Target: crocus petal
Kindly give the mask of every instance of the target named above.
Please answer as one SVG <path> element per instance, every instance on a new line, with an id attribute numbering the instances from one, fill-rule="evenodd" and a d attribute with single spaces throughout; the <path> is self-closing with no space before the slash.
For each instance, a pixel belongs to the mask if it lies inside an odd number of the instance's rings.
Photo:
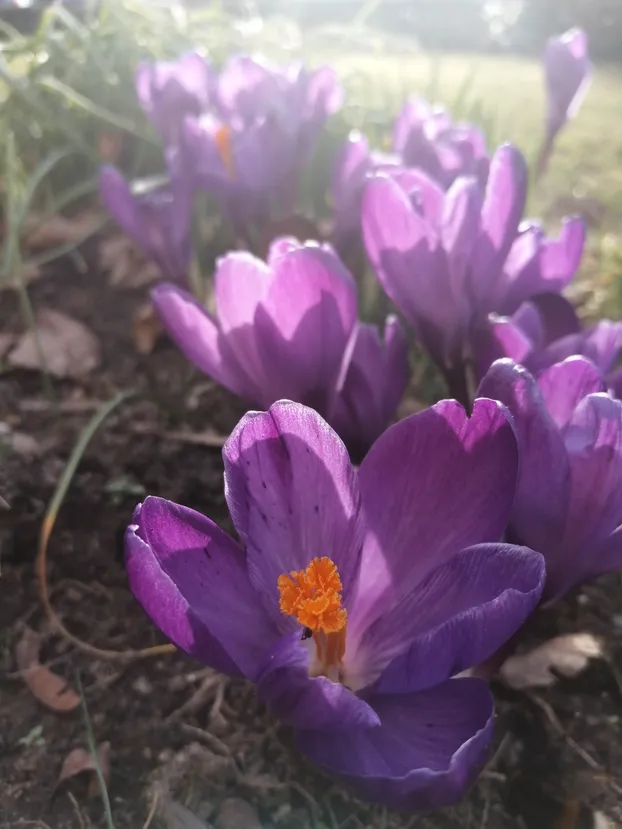
<path id="1" fill-rule="evenodd" d="M 141 223 L 135 197 L 132 193 L 129 185 L 121 173 L 114 167 L 110 165 L 104 165 L 101 169 L 99 175 L 99 190 L 102 201 L 115 220 L 125 233 L 145 247 L 145 240 L 140 241 L 144 233 Z"/>
<path id="2" fill-rule="evenodd" d="M 451 358 L 460 345 L 461 334 L 466 321 L 461 318 L 462 302 L 458 305 L 451 294 L 448 274 L 442 258 L 442 251 L 432 230 L 414 208 L 409 198 L 398 183 L 385 176 L 375 176 L 368 181 L 363 198 L 362 229 L 368 256 L 385 291 L 406 317 L 437 361 L 443 363 Z"/>
<path id="3" fill-rule="evenodd" d="M 491 313 L 486 320 L 481 322 L 471 330 L 469 338 L 474 359 L 476 375 L 479 380 L 483 378 L 492 364 L 497 360 L 508 358 L 518 363 L 524 363 L 534 349 L 534 343 L 526 331 L 513 318 L 501 317 Z M 538 314 L 532 309 L 536 319 Z"/>
<path id="4" fill-rule="evenodd" d="M 575 28 L 558 37 L 552 37 L 547 41 L 544 58 L 545 77 L 547 96 L 547 129 L 551 139 L 561 128 L 567 119 L 574 115 L 580 105 L 590 79 L 591 71 L 588 55 L 587 35 L 581 29 Z"/>
<path id="5" fill-rule="evenodd" d="M 329 556 L 337 566 L 342 582 L 345 601 L 358 570 L 360 551 L 359 500 L 354 471 L 343 443 L 315 411 L 296 403 L 281 400 L 264 413 L 253 412 L 245 415 L 234 430 L 223 450 L 225 469 L 225 493 L 234 524 L 246 547 L 250 579 L 265 598 L 266 605 L 283 631 L 291 629 L 293 621 L 279 612 L 277 581 L 280 575 L 306 568 L 314 557 Z"/>
<path id="6" fill-rule="evenodd" d="M 379 725 L 380 721 L 373 708 L 343 685 L 324 677 L 310 678 L 309 673 L 310 654 L 298 630 L 279 639 L 268 654 L 265 663 L 256 680 L 258 697 L 281 721 L 298 728 L 324 729 L 345 732 Z"/>
<path id="7" fill-rule="evenodd" d="M 563 431 L 572 418 L 575 410 L 583 398 L 590 394 L 605 391 L 605 383 L 602 375 L 593 363 L 577 355 L 544 370 L 537 379 L 537 383 L 551 417 L 559 429 Z"/>
<path id="8" fill-rule="evenodd" d="M 557 545 L 563 536 L 570 494 L 570 472 L 565 445 L 534 379 L 525 369 L 509 360 L 500 360 L 494 364 L 479 386 L 478 393 L 501 401 L 510 411 L 518 434 L 521 453 L 521 467 L 519 484 L 512 514 L 512 525 L 521 541 L 537 551 L 547 553 Z"/>
<path id="9" fill-rule="evenodd" d="M 481 233 L 472 259 L 473 289 L 482 302 L 490 301 L 489 293 L 501 274 L 503 264 L 515 239 L 525 206 L 527 187 L 527 167 L 523 155 L 515 148 L 510 145 L 505 145 L 498 149 L 492 159 L 481 215 Z"/>
<path id="10" fill-rule="evenodd" d="M 269 402 L 282 398 L 290 398 L 312 406 L 327 416 L 331 413 L 342 378 L 344 355 L 353 335 L 358 316 L 356 283 L 331 248 L 308 244 L 279 257 L 272 265 L 273 275 L 265 298 L 258 307 L 254 334 L 267 383 Z"/>
<path id="11" fill-rule="evenodd" d="M 390 606 L 383 616 L 366 631 L 354 660 L 369 674 L 379 676 L 373 691 L 380 693 L 408 693 L 431 687 L 492 656 L 515 632 L 536 607 L 544 586 L 546 574 L 543 556 L 525 548 L 504 544 L 480 544 L 462 551 L 443 563 L 397 603 Z M 350 657 L 347 651 L 345 664 L 350 680 Z"/>
<path id="12" fill-rule="evenodd" d="M 137 599 L 156 624 L 176 645 L 198 660 L 226 673 L 254 678 L 268 648 L 276 641 L 276 632 L 248 578 L 244 553 L 237 543 L 209 519 L 194 511 L 160 498 L 148 497 L 135 511 L 133 522 L 126 533 L 126 567 L 131 588 Z"/>
<path id="13" fill-rule="evenodd" d="M 325 770 L 340 777 L 352 787 L 361 799 L 409 810 L 426 811 L 455 803 L 474 779 L 484 763 L 493 733 L 493 698 L 487 685 L 479 679 L 454 679 L 427 691 L 406 695 L 373 697 L 369 702 L 377 712 L 381 722 L 379 727 L 351 733 L 347 737 L 332 731 L 297 731 L 297 742 L 302 751 Z"/>
<path id="14" fill-rule="evenodd" d="M 575 542 L 581 537 L 585 546 L 594 543 L 596 536 L 607 536 L 622 522 L 622 403 L 606 394 L 589 394 L 578 406 L 566 429 L 565 440 L 570 460 L 572 480 L 572 491 L 565 539 Z"/>
<path id="15" fill-rule="evenodd" d="M 537 313 L 541 333 L 536 337 L 531 335 L 536 347 L 541 347 L 546 344 L 568 335 L 578 333 L 581 329 L 581 324 L 574 306 L 562 295 L 555 293 L 542 293 L 532 297 L 528 303 L 524 303 L 524 306 L 531 306 Z M 515 321 L 518 321 L 518 312 L 514 316 Z"/>
<path id="16" fill-rule="evenodd" d="M 188 293 L 172 285 L 164 283 L 153 289 L 151 295 L 153 303 L 169 335 L 187 359 L 203 372 L 234 393 L 246 398 L 253 399 L 256 393 L 254 386 L 240 366 L 216 323 L 205 309 Z"/>
<path id="17" fill-rule="evenodd" d="M 419 128 L 432 116 L 432 110 L 428 103 L 422 99 L 410 98 L 405 104 L 395 120 L 393 131 L 393 148 L 396 153 L 403 154 L 406 148 L 412 130 Z"/>
<path id="18" fill-rule="evenodd" d="M 453 294 L 459 298 L 464 296 L 464 303 L 468 302 L 468 287 L 464 284 L 467 273 L 467 269 L 480 227 L 480 215 L 482 207 L 482 195 L 479 185 L 475 179 L 459 178 L 448 191 L 445 201 L 441 229 L 441 239 L 447 258 Z M 468 316 L 468 306 L 463 313 Z"/>
<path id="19" fill-rule="evenodd" d="M 360 634 L 392 604 L 409 594 L 430 572 L 462 549 L 477 543 L 499 540 L 508 521 L 516 487 L 518 454 L 514 432 L 503 407 L 491 400 L 475 400 L 471 418 L 456 401 L 446 400 L 391 427 L 373 446 L 359 469 L 361 495 L 368 531 L 363 553 L 358 590 L 349 615 L 349 633 L 355 629 Z"/>
<path id="20" fill-rule="evenodd" d="M 610 572 L 622 569 L 622 527 L 619 527 L 602 543 L 594 549 L 586 562 L 585 561 L 587 571 L 584 578 L 592 578 Z"/>
<path id="21" fill-rule="evenodd" d="M 407 341 L 403 328 L 396 316 L 390 316 L 385 323 L 384 342 L 381 342 L 377 327 L 369 324 L 359 324 L 356 333 L 356 339 L 345 379 L 331 423 L 350 448 L 359 456 L 363 456 L 372 443 L 384 430 L 395 413 L 408 383 L 409 369 Z"/>
<path id="22" fill-rule="evenodd" d="M 547 286 L 542 290 L 555 291 L 561 291 L 568 285 L 578 269 L 582 258 L 586 236 L 585 223 L 580 217 L 565 218 L 558 238 L 546 240 L 543 245 L 541 266 L 543 279 Z"/>

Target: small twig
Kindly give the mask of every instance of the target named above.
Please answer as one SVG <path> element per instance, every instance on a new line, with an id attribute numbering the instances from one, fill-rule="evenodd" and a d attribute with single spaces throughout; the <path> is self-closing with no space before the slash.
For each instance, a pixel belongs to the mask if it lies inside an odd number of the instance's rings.
<path id="1" fill-rule="evenodd" d="M 148 815 L 143 825 L 142 829 L 149 829 L 150 826 L 155 816 L 157 809 L 159 798 L 160 792 L 156 787 L 154 794 Z"/>
<path id="2" fill-rule="evenodd" d="M 200 739 L 206 742 L 210 748 L 219 754 L 225 757 L 231 757 L 231 752 L 224 742 L 220 740 L 217 736 L 208 731 L 187 723 L 181 723 L 180 726 L 181 731 L 189 735 Z"/>
<path id="3" fill-rule="evenodd" d="M 542 698 L 535 694 L 530 694 L 530 699 L 538 705 L 545 713 L 555 731 L 562 737 L 570 748 L 582 758 L 587 765 L 594 770 L 599 772 L 617 794 L 622 796 L 622 787 L 615 783 L 598 762 L 569 735 L 562 725 L 552 707 Z"/>
<path id="4" fill-rule="evenodd" d="M 77 801 L 73 794 L 69 791 L 65 792 L 71 802 L 75 812 L 81 829 L 86 829 L 85 822 Z"/>
<path id="5" fill-rule="evenodd" d="M 191 697 L 179 708 L 174 711 L 166 718 L 165 722 L 169 724 L 179 719 L 184 715 L 194 713 L 202 707 L 210 697 L 212 689 L 224 681 L 224 677 L 217 674 L 213 674 L 205 679 Z"/>

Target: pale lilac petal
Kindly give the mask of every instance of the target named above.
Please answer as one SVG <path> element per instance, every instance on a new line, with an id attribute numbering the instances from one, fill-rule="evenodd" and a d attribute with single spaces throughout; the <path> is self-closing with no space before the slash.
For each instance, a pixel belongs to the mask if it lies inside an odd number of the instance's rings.
<path id="1" fill-rule="evenodd" d="M 500 401 L 509 409 L 518 435 L 521 460 L 519 484 L 512 513 L 512 526 L 521 542 L 542 553 L 547 553 L 558 545 L 564 533 L 570 495 L 570 470 L 565 445 L 534 379 L 524 368 L 508 360 L 500 360 L 494 364 L 478 388 L 478 393 Z"/>
<path id="2" fill-rule="evenodd" d="M 394 415 L 408 383 L 409 369 L 407 340 L 402 326 L 396 316 L 390 316 L 386 322 L 383 343 L 375 325 L 361 323 L 357 328 L 356 339 L 345 379 L 331 423 L 354 455 L 362 457 L 373 442 L 386 428 Z"/>
<path id="3" fill-rule="evenodd" d="M 304 729 L 328 729 L 332 731 L 345 732 L 377 726 L 380 722 L 376 713 L 370 706 L 342 684 L 323 677 L 311 678 L 309 674 L 310 652 L 306 642 L 301 641 L 300 631 L 296 631 L 281 638 L 267 654 L 265 662 L 256 679 L 258 697 L 283 723 Z"/>
<path id="4" fill-rule="evenodd" d="M 372 165 L 368 141 L 360 132 L 352 131 L 339 149 L 333 166 L 331 182 L 331 195 L 335 227 L 334 232 L 336 237 L 340 242 L 344 242 L 347 235 L 360 232 L 361 214 L 361 203 L 366 176 Z"/>
<path id="5" fill-rule="evenodd" d="M 272 278 L 265 296 L 258 305 L 254 333 L 258 357 L 263 365 L 263 375 L 266 379 L 266 403 L 283 398 L 293 399 L 312 406 L 328 416 L 332 410 L 342 376 L 344 354 L 352 337 L 358 317 L 356 284 L 348 271 L 330 248 L 307 244 L 275 260 L 272 267 Z"/>
<path id="6" fill-rule="evenodd" d="M 295 623 L 279 611 L 277 582 L 279 575 L 306 568 L 314 557 L 329 556 L 336 564 L 342 580 L 345 601 L 358 571 L 360 552 L 359 496 L 354 471 L 343 443 L 315 411 L 296 403 L 281 400 L 264 413 L 250 412 L 238 424 L 223 449 L 225 469 L 225 493 L 234 524 L 246 547 L 249 573 L 252 582 L 265 598 L 267 606 L 283 631 L 290 630 Z"/>
<path id="7" fill-rule="evenodd" d="M 412 98 L 407 101 L 398 115 L 395 121 L 393 131 L 393 148 L 396 153 L 401 154 L 405 152 L 412 130 L 420 128 L 432 116 L 432 109 L 426 101 Z"/>
<path id="8" fill-rule="evenodd" d="M 521 153 L 510 145 L 505 145 L 498 149 L 492 159 L 481 215 L 481 231 L 471 264 L 473 284 L 472 289 L 484 304 L 489 298 L 489 293 L 500 276 L 506 258 L 516 237 L 525 206 L 527 189 L 527 168 L 525 160 Z"/>
<path id="9" fill-rule="evenodd" d="M 558 428 L 563 431 L 571 420 L 575 410 L 583 398 L 590 394 L 605 391 L 605 383 L 602 375 L 593 363 L 583 357 L 577 356 L 567 359 L 544 370 L 537 379 L 538 386 L 546 404 L 548 412 Z"/>
<path id="10" fill-rule="evenodd" d="M 431 228 L 437 228 L 441 226 L 443 214 L 445 207 L 445 193 L 437 183 L 420 169 L 398 167 L 384 167 L 382 172 L 397 183 L 408 196 Z"/>
<path id="11" fill-rule="evenodd" d="M 278 76 L 265 64 L 249 56 L 238 55 L 230 58 L 221 70 L 218 81 L 218 96 L 220 107 L 227 113 L 241 117 L 244 123 L 248 123 L 271 112 L 281 97 L 281 88 Z"/>
<path id="12" fill-rule="evenodd" d="M 466 321 L 461 315 L 463 304 L 456 301 L 450 291 L 449 278 L 442 251 L 433 230 L 416 211 L 407 195 L 396 182 L 385 176 L 375 176 L 368 181 L 363 201 L 362 228 L 368 256 L 384 289 L 411 324 L 437 361 L 443 364 L 460 349 L 461 337 Z"/>
<path id="13" fill-rule="evenodd" d="M 397 603 L 392 603 L 381 618 L 366 630 L 355 653 L 346 653 L 349 680 L 351 667 L 358 665 L 372 677 L 380 676 L 373 689 L 379 693 L 408 693 L 431 687 L 489 658 L 513 635 L 536 607 L 544 586 L 546 574 L 543 556 L 525 548 L 502 544 L 479 544 L 462 551 L 443 563 Z"/>
<path id="14" fill-rule="evenodd" d="M 187 359 L 203 372 L 234 393 L 246 398 L 254 399 L 257 393 L 254 384 L 241 367 L 230 348 L 218 325 L 206 310 L 188 293 L 170 284 L 161 284 L 151 291 L 152 301 L 169 335 Z"/>
<path id="15" fill-rule="evenodd" d="M 482 208 L 482 195 L 479 185 L 475 179 L 465 177 L 457 179 L 446 195 L 441 223 L 441 241 L 446 254 L 453 294 L 457 297 L 464 297 L 464 303 L 468 302 L 468 288 L 465 283 L 469 263 L 480 229 L 480 216 Z M 465 316 L 469 313 L 465 308 Z"/>
<path id="16" fill-rule="evenodd" d="M 541 270 L 545 286 L 541 290 L 556 291 L 561 291 L 569 284 L 580 266 L 585 244 L 586 234 L 585 222 L 579 217 L 564 219 L 560 233 L 557 239 L 546 240 L 543 244 Z"/>
<path id="17" fill-rule="evenodd" d="M 558 37 L 551 37 L 547 42 L 544 57 L 544 63 L 547 99 L 547 127 L 549 136 L 554 137 L 568 119 L 577 112 L 589 84 L 591 72 L 588 54 L 587 36 L 581 29 L 575 28 Z"/>
<path id="18" fill-rule="evenodd" d="M 570 460 L 572 480 L 572 491 L 565 539 L 573 542 L 580 537 L 585 545 L 594 542 L 596 534 L 601 537 L 609 535 L 622 521 L 622 402 L 603 393 L 589 395 L 580 403 L 566 429 L 565 440 Z"/>
<path id="19" fill-rule="evenodd" d="M 464 548 L 478 543 L 499 541 L 508 521 L 515 493 L 518 469 L 518 451 L 512 426 L 504 409 L 493 400 L 475 400 L 471 418 L 456 401 L 446 400 L 391 427 L 374 445 L 359 469 L 361 496 L 368 529 L 357 592 L 349 619 L 349 629 L 364 630 L 392 604 L 396 604 L 434 569 Z"/>
<path id="20" fill-rule="evenodd" d="M 214 291 L 219 325 L 230 349 L 248 377 L 254 379 L 257 392 L 256 401 L 263 401 L 266 384 L 266 377 L 258 351 L 258 341 L 257 318 L 259 306 L 265 301 L 273 278 L 272 270 L 262 261 L 248 253 L 236 252 L 230 253 L 218 260 L 214 281 Z"/>
<path id="21" fill-rule="evenodd" d="M 578 333 L 581 329 L 581 324 L 574 306 L 562 295 L 555 293 L 542 293 L 530 298 L 530 302 L 524 304 L 532 306 L 536 310 L 539 320 L 542 335 L 534 338 L 534 345 L 539 347 L 571 334 Z M 516 314 L 513 319 L 518 319 Z"/>
<path id="22" fill-rule="evenodd" d="M 474 360 L 477 378 L 482 379 L 493 363 L 497 360 L 508 358 L 518 363 L 524 363 L 533 351 L 534 343 L 528 332 L 512 318 L 498 316 L 490 313 L 487 320 L 479 323 L 470 333 L 470 342 Z M 532 322 L 534 318 L 539 323 L 535 309 L 531 309 L 535 317 L 528 320 Z"/>
<path id="23" fill-rule="evenodd" d="M 198 660 L 226 673 L 243 675 L 254 680 L 266 652 L 277 640 L 278 634 L 248 578 L 244 553 L 237 543 L 209 519 L 194 511 L 160 498 L 148 497 L 136 510 L 126 536 L 126 567 L 131 588 L 137 599 L 159 628 L 179 647 Z"/>
<path id="24" fill-rule="evenodd" d="M 488 686 L 478 679 L 454 679 L 426 691 L 413 694 L 372 697 L 369 701 L 379 716 L 381 723 L 379 727 L 351 733 L 346 736 L 330 731 L 298 731 L 296 737 L 300 749 L 330 774 L 339 776 L 352 787 L 360 799 L 412 811 L 430 811 L 456 802 L 475 778 L 485 762 L 493 734 L 494 702 Z"/>

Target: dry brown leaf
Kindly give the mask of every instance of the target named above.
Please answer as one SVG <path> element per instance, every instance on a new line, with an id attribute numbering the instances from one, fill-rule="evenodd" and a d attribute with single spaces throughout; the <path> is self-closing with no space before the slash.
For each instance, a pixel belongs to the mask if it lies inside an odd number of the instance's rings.
<path id="1" fill-rule="evenodd" d="M 24 221 L 23 235 L 24 246 L 31 251 L 42 251 L 62 245 L 79 242 L 92 233 L 102 224 L 104 214 L 91 210 L 86 210 L 73 217 L 69 218 L 61 215 L 54 215 L 43 218 L 33 213 Z"/>
<path id="2" fill-rule="evenodd" d="M 139 354 L 146 355 L 150 354 L 153 350 L 158 339 L 164 330 L 163 326 L 150 300 L 138 307 L 133 317 L 132 326 L 132 331 L 133 339 L 136 350 Z"/>
<path id="3" fill-rule="evenodd" d="M 40 638 L 38 634 L 30 628 L 26 627 L 22 636 L 16 647 L 16 661 L 22 677 L 35 697 L 42 703 L 52 710 L 59 712 L 69 712 L 75 710 L 80 704 L 80 698 L 73 689 L 68 686 L 65 680 L 53 673 L 39 662 Z"/>
<path id="4" fill-rule="evenodd" d="M 97 746 L 97 763 L 92 753 L 82 748 L 73 749 L 66 757 L 61 768 L 57 782 L 57 786 L 78 775 L 86 773 L 90 774 L 88 794 L 90 798 L 99 795 L 99 785 L 97 777 L 97 764 L 107 787 L 110 777 L 110 742 L 104 742 Z"/>
<path id="5" fill-rule="evenodd" d="M 85 325 L 57 311 L 43 308 L 37 315 L 36 326 L 38 336 L 45 360 L 45 368 L 53 375 L 60 378 L 81 378 L 99 366 L 101 359 L 101 347 L 99 341 Z M 33 331 L 26 331 L 8 357 L 8 364 L 16 368 L 41 369 L 36 337 Z"/>
<path id="6" fill-rule="evenodd" d="M 117 233 L 101 241 L 99 248 L 99 259 L 102 270 L 109 274 L 108 280 L 111 287 L 126 289 L 131 289 L 145 287 L 162 279 L 162 272 L 156 264 L 146 259 L 143 253 L 130 238 L 121 233 Z"/>
<path id="7" fill-rule="evenodd" d="M 253 807 L 247 802 L 239 798 L 228 798 L 222 804 L 219 810 L 217 822 L 218 829 L 262 829 L 257 813 Z"/>
<path id="8" fill-rule="evenodd" d="M 549 687 L 557 681 L 559 674 L 569 678 L 577 675 L 583 671 L 591 659 L 603 656 L 602 642 L 590 633 L 578 633 L 555 637 L 530 651 L 508 658 L 500 670 L 501 679 L 510 687 L 517 690 L 540 687 Z"/>

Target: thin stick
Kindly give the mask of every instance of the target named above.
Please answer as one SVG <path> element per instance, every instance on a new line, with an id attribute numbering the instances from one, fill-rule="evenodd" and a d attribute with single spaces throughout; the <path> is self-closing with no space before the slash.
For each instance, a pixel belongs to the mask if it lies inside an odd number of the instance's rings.
<path id="1" fill-rule="evenodd" d="M 155 792 L 148 815 L 143 825 L 142 829 L 149 829 L 150 826 L 155 816 L 158 804 L 160 792 L 156 788 Z"/>
<path id="2" fill-rule="evenodd" d="M 47 577 L 47 552 L 49 540 L 55 524 L 57 516 L 81 459 L 90 441 L 95 433 L 115 408 L 136 394 L 133 390 L 120 393 L 97 412 L 83 430 L 73 450 L 47 509 L 42 523 L 35 565 L 41 600 L 47 616 L 55 629 L 68 641 L 77 648 L 97 658 L 112 660 L 134 660 L 175 651 L 175 647 L 169 644 L 134 650 L 119 651 L 100 649 L 80 640 L 67 629 L 51 605 Z"/>

